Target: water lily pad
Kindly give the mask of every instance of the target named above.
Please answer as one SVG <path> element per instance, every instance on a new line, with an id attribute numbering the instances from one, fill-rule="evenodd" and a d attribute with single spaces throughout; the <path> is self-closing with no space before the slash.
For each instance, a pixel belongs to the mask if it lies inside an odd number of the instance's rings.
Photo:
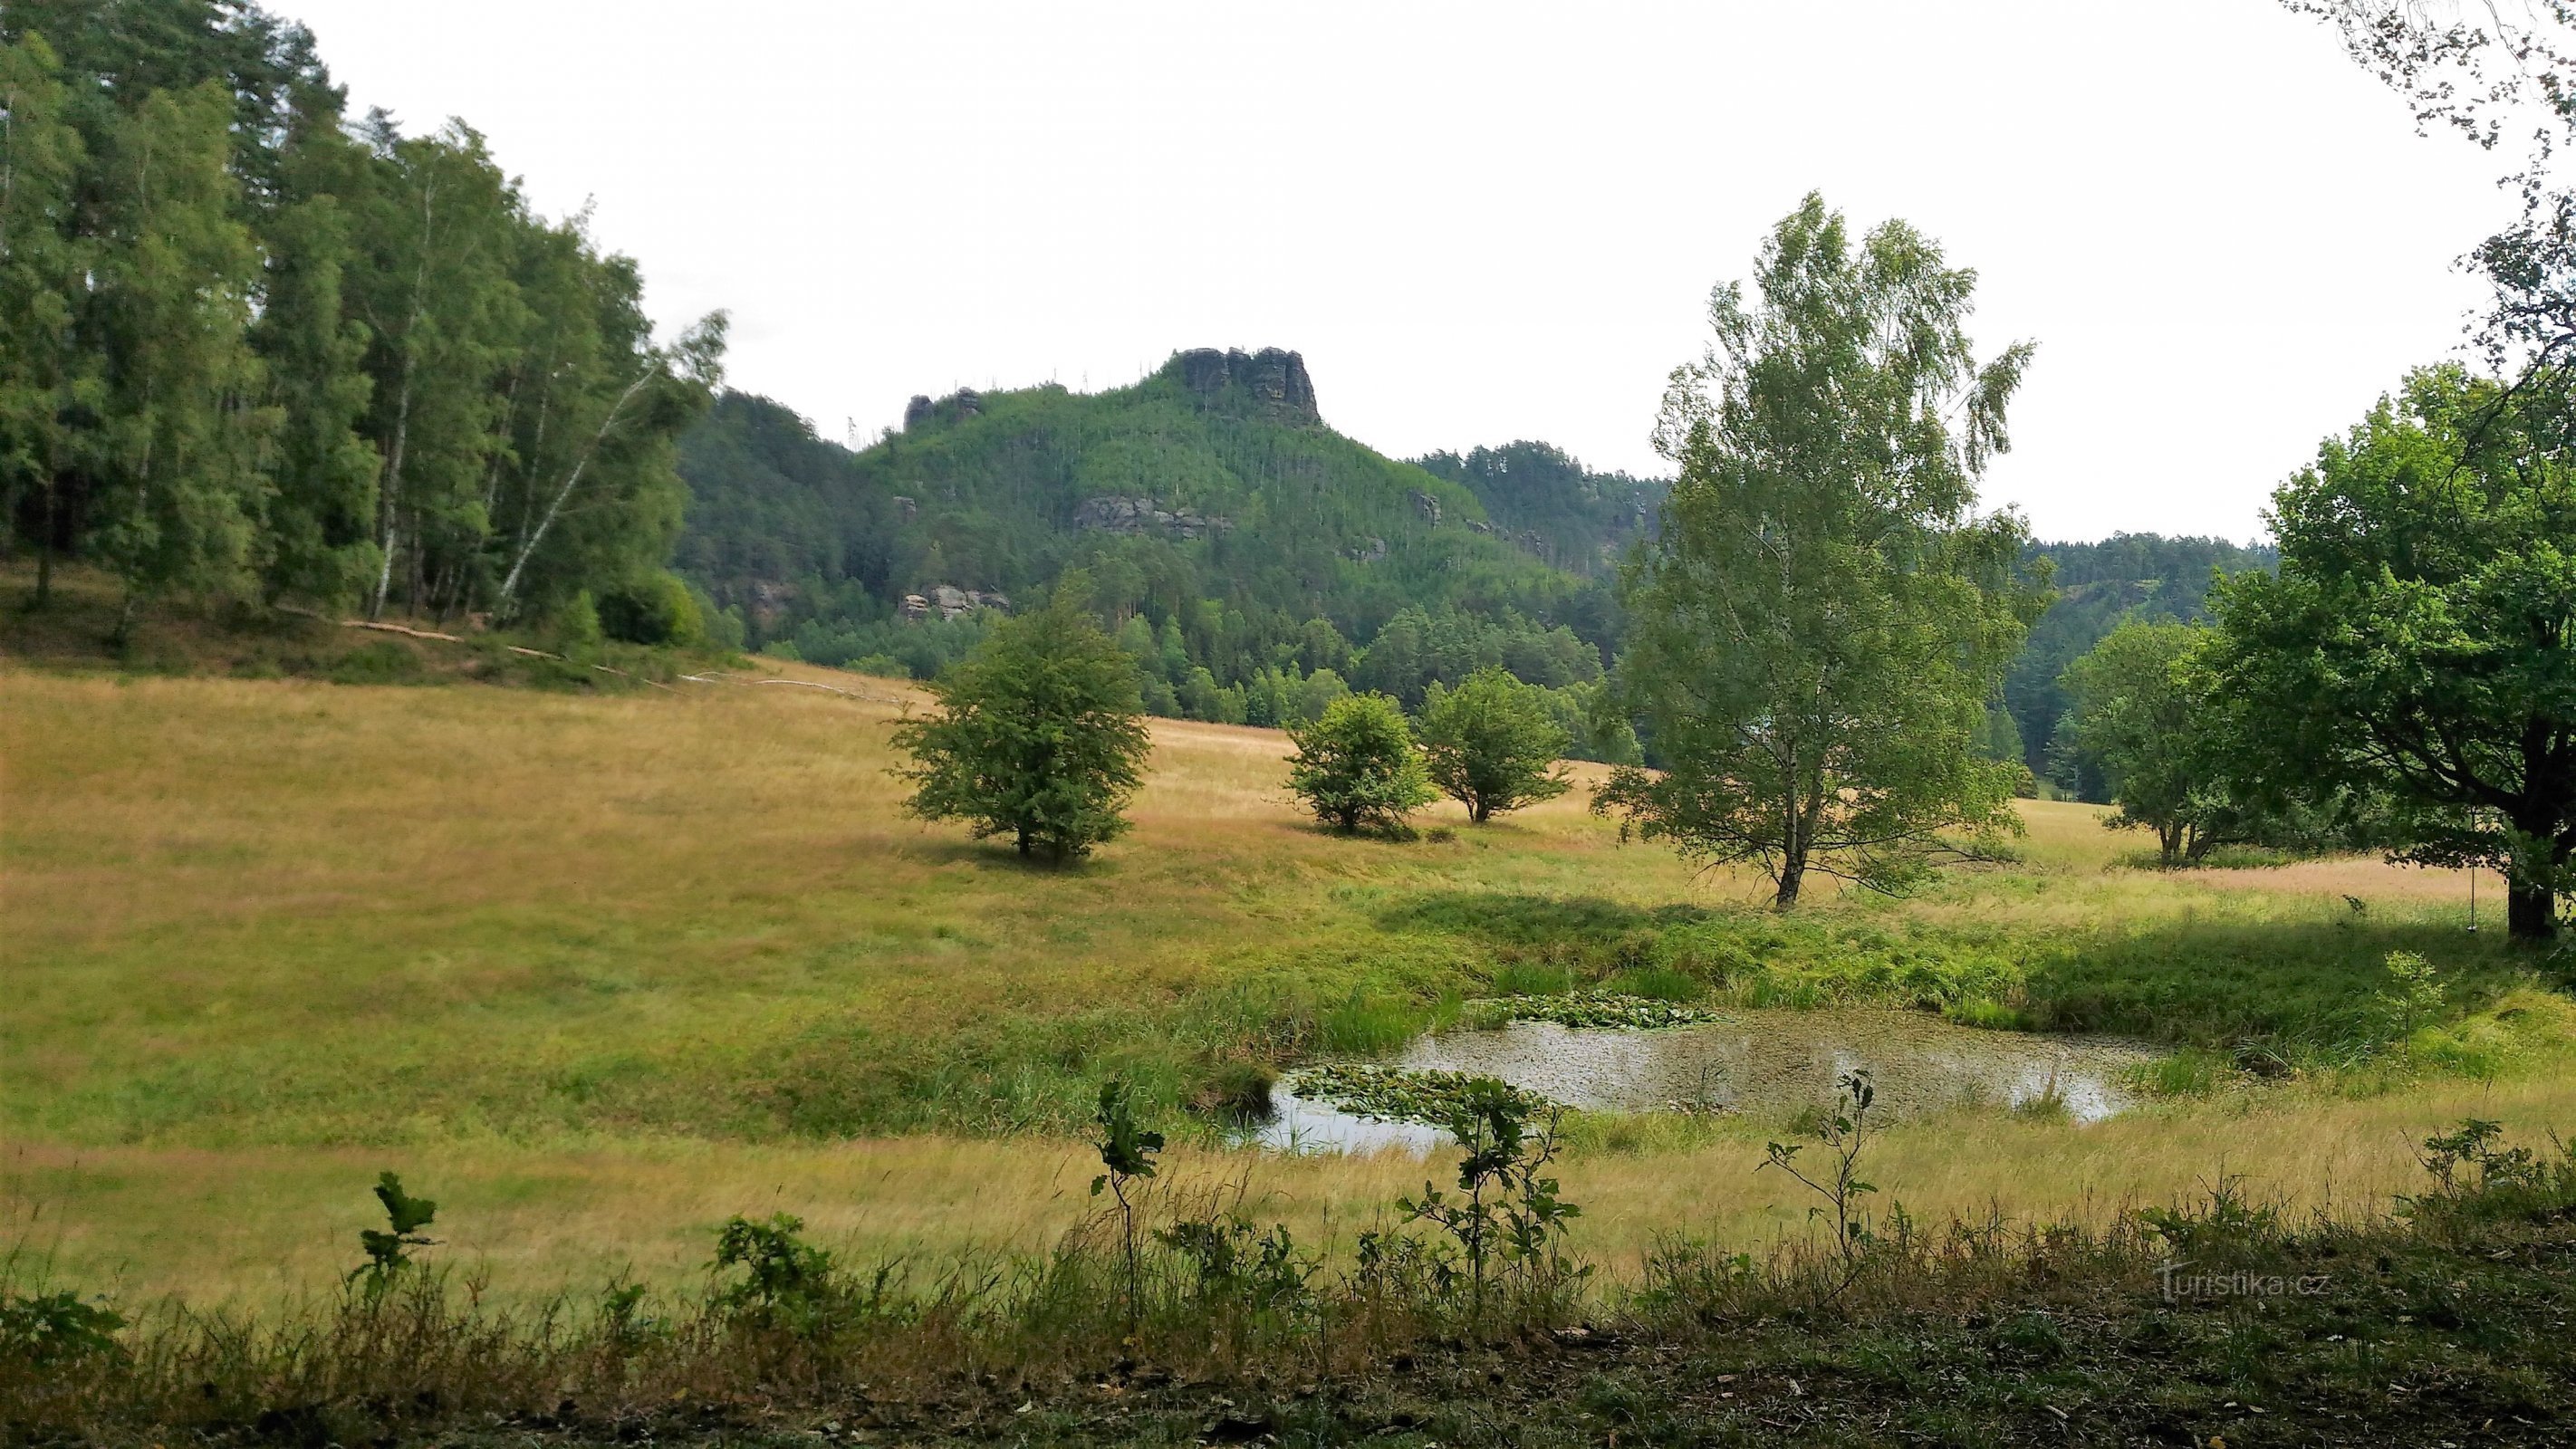
<path id="1" fill-rule="evenodd" d="M 1413 1069 L 1365 1064 L 1327 1064 L 1299 1073 L 1290 1084 L 1294 1095 L 1307 1100 L 1325 1102 L 1345 1112 L 1378 1119 L 1444 1126 L 1458 1114 L 1468 1085 L 1484 1078 L 1464 1072 Z M 1534 1113 L 1555 1105 L 1534 1092 L 1512 1089 Z"/>
<path id="2" fill-rule="evenodd" d="M 1703 1023 L 1723 1019 L 1723 1013 L 1675 1001 L 1600 990 L 1590 990 L 1550 996 L 1519 996 L 1491 999 L 1473 1004 L 1478 1017 L 1497 1024 L 1514 1021 L 1537 1021 L 1578 1028 L 1651 1029 Z"/>

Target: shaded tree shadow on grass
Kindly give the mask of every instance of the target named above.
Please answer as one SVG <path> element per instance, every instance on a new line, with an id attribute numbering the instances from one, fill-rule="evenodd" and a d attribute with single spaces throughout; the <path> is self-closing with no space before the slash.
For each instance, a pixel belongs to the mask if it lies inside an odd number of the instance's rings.
<path id="1" fill-rule="evenodd" d="M 1117 874 L 1118 862 L 1099 849 L 1086 856 L 1053 857 L 1041 850 L 1022 856 L 1007 835 L 997 835 L 978 840 L 925 832 L 896 842 L 892 853 L 935 867 L 966 864 L 1045 877 L 1086 878 Z M 1115 852 L 1114 842 L 1105 852 Z"/>

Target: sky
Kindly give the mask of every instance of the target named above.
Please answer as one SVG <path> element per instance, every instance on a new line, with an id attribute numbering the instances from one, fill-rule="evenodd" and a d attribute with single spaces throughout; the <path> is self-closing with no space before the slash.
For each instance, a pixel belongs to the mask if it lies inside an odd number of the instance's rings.
<path id="1" fill-rule="evenodd" d="M 1396 457 L 1534 437 L 1604 469 L 1667 472 L 1650 439 L 1665 376 L 1703 347 L 1710 286 L 1746 275 L 1764 233 L 1813 189 L 1862 226 L 1901 216 L 1981 275 L 1973 334 L 1984 352 L 2025 337 L 2039 348 L 1983 499 L 2020 508 L 2041 538 L 2086 539 L 2126 530 L 2257 538 L 2270 491 L 2413 367 L 2455 354 L 2481 291 L 2455 259 L 2512 215 L 2492 160 L 2452 137 L 2418 138 L 2404 104 L 2348 60 L 2328 30 L 2267 0 L 1870 0 L 1300 5 L 705 0 L 271 0 L 309 25 L 356 112 L 383 106 L 416 132 L 458 116 L 481 131 L 542 213 L 592 209 L 594 235 L 643 264 L 649 309 L 667 330 L 715 307 L 732 313 L 731 385 L 784 401 L 832 438 L 873 438 L 914 394 L 1056 381 L 1081 391 L 1119 387 L 1190 346 L 1285 347 L 1303 352 L 1328 424 Z"/>

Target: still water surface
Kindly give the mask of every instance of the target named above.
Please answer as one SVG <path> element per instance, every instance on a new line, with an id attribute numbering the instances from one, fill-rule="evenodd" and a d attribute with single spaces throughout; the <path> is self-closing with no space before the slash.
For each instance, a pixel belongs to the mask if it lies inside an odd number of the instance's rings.
<path id="1" fill-rule="evenodd" d="M 1831 1102 L 1841 1075 L 1867 1068 L 1877 1090 L 1873 1119 L 1890 1121 L 1969 1105 L 2022 1106 L 2054 1095 L 2075 1121 L 2096 1121 L 2126 1109 L 2134 1097 L 2121 1083 L 2126 1070 L 2157 1055 L 2151 1047 L 2125 1039 L 1973 1029 L 1920 1012 L 1840 1008 L 1821 1011 L 1744 1010 L 1716 1022 L 1651 1030 L 1579 1029 L 1529 1021 L 1486 1031 L 1456 1031 L 1419 1037 L 1393 1064 L 1492 1076 L 1573 1107 L 1606 1111 L 1772 1112 Z M 1362 1118 L 1294 1095 L 1294 1073 L 1273 1089 L 1274 1116 L 1249 1135 L 1264 1146 L 1289 1151 L 1431 1151 L 1446 1134 L 1425 1125 Z"/>

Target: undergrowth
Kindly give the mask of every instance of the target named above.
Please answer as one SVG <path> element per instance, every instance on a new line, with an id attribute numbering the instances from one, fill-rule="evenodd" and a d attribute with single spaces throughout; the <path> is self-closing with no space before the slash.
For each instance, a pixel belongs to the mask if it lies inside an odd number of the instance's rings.
<path id="1" fill-rule="evenodd" d="M 792 1214 L 723 1224 L 703 1292 L 663 1299 L 629 1283 L 525 1307 L 497 1306 L 484 1277 L 369 1243 L 366 1266 L 331 1300 L 264 1318 L 167 1302 L 126 1314 L 17 1272 L 0 1286 L 0 1431 L 13 1443 L 470 1442 L 540 1431 L 580 1442 L 867 1429 L 1087 1442 L 1196 1433 L 1248 1439 L 1295 1429 L 1328 1444 L 1399 1431 L 1467 1443 L 1576 1441 L 1606 1407 L 1639 1438 L 1693 1439 L 1788 1412 L 1909 1437 L 2048 1442 L 2121 1430 L 2268 1443 L 2264 1419 L 2310 1443 L 2398 1442 L 2435 1427 L 2542 1425 L 2576 1409 L 2562 1324 L 2576 1297 L 2576 1167 L 2563 1146 L 2507 1145 L 2497 1124 L 2475 1120 L 2425 1139 L 2426 1185 L 2392 1217 L 2293 1220 L 2222 1175 L 2200 1198 L 2088 1226 L 1861 1214 L 1855 1182 L 1829 1213 L 1833 1235 L 1744 1247 L 1668 1238 L 1629 1274 L 1598 1275 L 1567 1246 L 1573 1212 L 1547 1174 L 1553 1136 L 1512 1102 L 1469 1102 L 1457 1195 L 1433 1189 L 1343 1251 L 1311 1250 L 1248 1212 L 1240 1183 L 1178 1184 L 1130 1171 L 1124 1207 L 1088 1214 L 1048 1253 L 854 1265 L 806 1239 Z M 1818 1192 L 1850 1181 L 1857 1116 Z M 426 1222 L 426 1205 L 394 1188 L 389 1225 Z M 1110 1132 L 1103 1161 L 1153 1149 Z"/>

